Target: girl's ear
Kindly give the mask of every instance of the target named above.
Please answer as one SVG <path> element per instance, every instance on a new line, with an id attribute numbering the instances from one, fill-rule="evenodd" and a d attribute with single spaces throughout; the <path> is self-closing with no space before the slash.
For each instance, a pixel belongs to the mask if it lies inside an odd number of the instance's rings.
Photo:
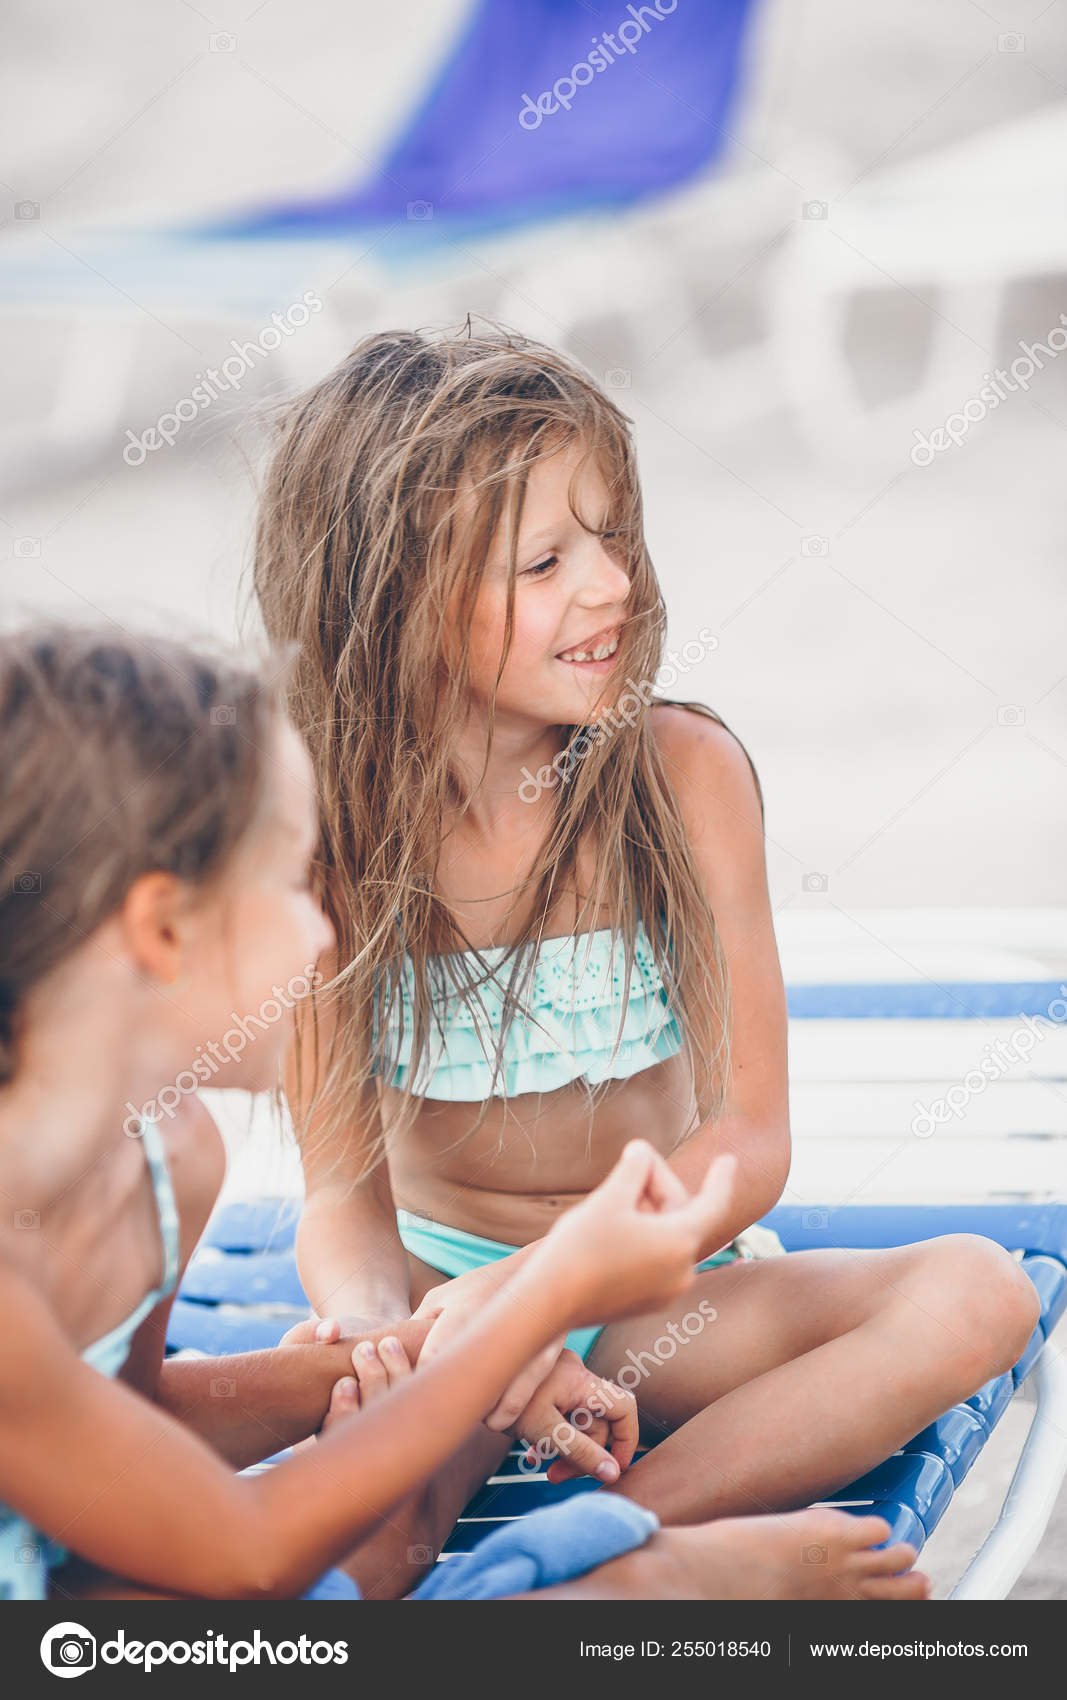
<path id="1" fill-rule="evenodd" d="M 129 889 L 120 912 L 120 920 L 133 961 L 146 973 L 166 986 L 174 986 L 181 976 L 188 947 L 182 884 L 175 875 L 160 870 L 140 876 Z"/>

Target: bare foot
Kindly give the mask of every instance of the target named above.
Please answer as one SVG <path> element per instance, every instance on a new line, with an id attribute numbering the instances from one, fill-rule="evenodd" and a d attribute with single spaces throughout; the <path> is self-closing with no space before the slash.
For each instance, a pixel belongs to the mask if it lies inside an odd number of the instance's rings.
<path id="1" fill-rule="evenodd" d="M 890 1528 L 882 1518 L 821 1509 L 778 1515 L 727 1519 L 707 1524 L 661 1530 L 649 1547 L 660 1547 L 666 1568 L 664 1597 L 695 1599 L 853 1599 L 924 1600 L 930 1592 L 929 1577 L 912 1569 L 916 1550 L 903 1543 L 874 1551 L 875 1543 L 887 1540 Z"/>

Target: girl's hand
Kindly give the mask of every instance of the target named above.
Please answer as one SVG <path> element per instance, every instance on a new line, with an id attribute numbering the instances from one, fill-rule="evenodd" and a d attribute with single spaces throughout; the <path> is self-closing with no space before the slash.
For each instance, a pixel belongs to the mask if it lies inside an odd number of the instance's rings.
<path id="1" fill-rule="evenodd" d="M 585 1473 L 603 1482 L 615 1482 L 631 1462 L 639 1439 L 638 1408 L 634 1395 L 591 1373 L 577 1354 L 566 1348 L 509 1431 L 529 1446 L 526 1463 L 530 1465 L 553 1457 L 547 1477 L 553 1484 Z"/>
<path id="2" fill-rule="evenodd" d="M 351 1355 L 353 1374 L 339 1378 L 334 1384 L 325 1416 L 314 1434 L 295 1444 L 292 1450 L 298 1452 L 314 1447 L 319 1437 L 340 1422 L 365 1409 L 384 1393 L 408 1377 L 412 1371 L 412 1363 L 401 1341 L 394 1335 L 386 1335 L 376 1342 L 364 1340 L 354 1346 Z M 306 1335 L 295 1341 L 286 1338 L 281 1344 L 313 1343 Z M 308 1323 L 297 1324 L 298 1329 L 315 1328 L 315 1318 Z"/>
<path id="3" fill-rule="evenodd" d="M 676 1299 L 690 1288 L 703 1246 L 727 1239 L 723 1226 L 730 1220 L 738 1160 L 731 1153 L 714 1158 L 698 1192 L 691 1196 L 660 1155 L 645 1140 L 630 1141 L 609 1176 L 593 1193 L 559 1219 L 533 1256 L 558 1288 L 559 1276 L 565 1273 L 574 1298 L 568 1317 L 568 1326 L 589 1325 L 650 1310 Z"/>
<path id="4" fill-rule="evenodd" d="M 428 1361 L 453 1341 L 482 1309 L 487 1301 L 504 1283 L 510 1274 L 508 1258 L 493 1264 L 469 1271 L 430 1290 L 413 1313 L 413 1320 L 429 1320 L 430 1327 L 418 1361 Z M 564 1336 L 561 1332 L 506 1389 L 497 1405 L 484 1421 L 493 1432 L 505 1432 L 529 1403 L 536 1390 L 552 1369 L 563 1345 Z"/>
<path id="5" fill-rule="evenodd" d="M 352 1353 L 353 1375 L 339 1379 L 332 1390 L 329 1408 L 319 1431 L 323 1433 L 336 1424 L 367 1408 L 385 1393 L 398 1385 L 412 1373 L 412 1364 L 401 1342 L 394 1336 L 386 1336 L 376 1343 L 364 1340 L 355 1346 Z"/>
<path id="6" fill-rule="evenodd" d="M 294 1325 L 278 1340 L 279 1347 L 302 1344 L 333 1344 L 344 1338 L 360 1339 L 370 1333 L 381 1334 L 382 1330 L 390 1325 L 386 1320 L 355 1316 L 320 1318 L 313 1313 L 310 1317 Z M 396 1327 L 401 1320 L 407 1322 L 407 1318 L 393 1320 L 392 1326 Z"/>

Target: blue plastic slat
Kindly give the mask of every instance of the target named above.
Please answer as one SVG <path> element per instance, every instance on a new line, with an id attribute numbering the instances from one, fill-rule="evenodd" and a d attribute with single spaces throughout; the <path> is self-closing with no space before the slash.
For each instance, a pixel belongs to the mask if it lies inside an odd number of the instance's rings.
<path id="1" fill-rule="evenodd" d="M 1067 1307 L 1067 1268 L 1058 1258 L 1045 1255 L 1031 1255 L 1023 1258 L 1022 1266 L 1033 1281 L 1041 1300 L 1041 1326 L 1046 1339 Z"/>
<path id="2" fill-rule="evenodd" d="M 441 1549 L 444 1554 L 461 1554 L 471 1551 L 478 1543 L 502 1524 L 495 1521 L 466 1521 L 461 1520 L 453 1529 Z"/>
<path id="3" fill-rule="evenodd" d="M 963 1480 L 989 1438 L 989 1431 L 976 1412 L 961 1405 L 955 1407 L 927 1427 L 902 1449 L 906 1453 L 926 1453 L 941 1459 L 949 1470 L 956 1487 Z"/>
<path id="4" fill-rule="evenodd" d="M 940 984 L 928 981 L 908 983 L 799 985 L 787 987 L 788 1016 L 795 1019 L 985 1019 L 1048 1016 L 1049 1005 L 1061 996 L 1059 983 L 1025 982 L 964 982 Z"/>
<path id="5" fill-rule="evenodd" d="M 843 1206 L 835 1208 L 779 1206 L 764 1220 L 778 1231 L 788 1249 L 807 1249 L 821 1245 L 847 1245 L 860 1249 L 903 1244 L 954 1232 L 972 1232 L 986 1235 L 1004 1245 L 1067 1260 L 1067 1203 L 975 1204 L 933 1206 Z M 292 1248 L 301 1202 L 289 1198 L 232 1203 L 219 1211 L 208 1226 L 203 1243 L 229 1252 L 282 1251 Z"/>
<path id="6" fill-rule="evenodd" d="M 214 1306 L 187 1302 L 179 1298 L 173 1306 L 167 1330 L 167 1346 L 171 1351 L 190 1347 L 213 1356 L 221 1356 L 274 1347 L 288 1328 L 305 1315 L 305 1311 L 295 1311 L 289 1316 L 259 1317 L 244 1311 L 221 1310 Z"/>
<path id="7" fill-rule="evenodd" d="M 938 1520 L 933 1518 L 928 1529 L 909 1505 L 890 1500 L 875 1501 L 870 1507 L 844 1508 L 852 1509 L 855 1515 L 877 1515 L 885 1519 L 889 1526 L 889 1535 L 882 1546 L 893 1545 L 903 1541 L 908 1543 L 919 1553 Z"/>
<path id="8" fill-rule="evenodd" d="M 235 1202 L 223 1207 L 208 1224 L 202 1243 L 230 1252 L 282 1251 L 292 1247 L 301 1209 L 301 1201 L 287 1198 Z"/>
<path id="9" fill-rule="evenodd" d="M 975 1411 L 991 1433 L 1013 1397 L 1015 1385 L 1011 1373 L 1007 1372 L 983 1385 L 976 1393 L 962 1403 Z"/>
<path id="10" fill-rule="evenodd" d="M 1019 1386 L 1028 1376 L 1045 1344 L 1045 1335 L 1040 1323 L 1034 1329 L 1029 1341 L 1021 1356 L 1011 1371 L 1015 1386 Z"/>
<path id="11" fill-rule="evenodd" d="M 480 1517 L 511 1518 L 523 1516 L 531 1511 L 563 1502 L 578 1493 L 598 1490 L 599 1484 L 591 1477 L 578 1478 L 558 1484 L 551 1484 L 543 1474 L 531 1475 L 518 1482 L 509 1482 L 493 1485 L 487 1483 L 475 1496 L 462 1513 L 463 1517 Z"/>
<path id="12" fill-rule="evenodd" d="M 951 1500 L 954 1487 L 952 1475 L 941 1459 L 928 1454 L 897 1453 L 845 1489 L 826 1498 L 829 1504 L 842 1498 L 896 1503 L 913 1508 L 929 1535 Z"/>
<path id="13" fill-rule="evenodd" d="M 211 1303 L 254 1304 L 279 1303 L 308 1308 L 308 1302 L 304 1294 L 292 1254 L 272 1252 L 251 1255 L 243 1254 L 193 1258 L 182 1283 L 182 1295 L 185 1299 Z"/>
<path id="14" fill-rule="evenodd" d="M 787 1250 L 813 1249 L 822 1246 L 842 1246 L 858 1249 L 872 1249 L 918 1242 L 945 1234 L 974 1233 L 988 1237 L 1009 1248 L 1047 1254 L 1067 1262 L 1067 1203 L 908 1205 L 886 1206 L 850 1205 L 835 1207 L 779 1205 L 763 1220 L 778 1232 Z"/>

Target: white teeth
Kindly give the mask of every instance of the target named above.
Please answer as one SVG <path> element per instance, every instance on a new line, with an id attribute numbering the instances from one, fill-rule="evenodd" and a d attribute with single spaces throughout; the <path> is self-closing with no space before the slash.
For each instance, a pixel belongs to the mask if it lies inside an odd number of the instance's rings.
<path id="1" fill-rule="evenodd" d="M 606 659 L 618 649 L 618 634 L 610 642 L 597 646 L 592 653 L 576 650 L 562 653 L 558 659 L 577 662 Z"/>

